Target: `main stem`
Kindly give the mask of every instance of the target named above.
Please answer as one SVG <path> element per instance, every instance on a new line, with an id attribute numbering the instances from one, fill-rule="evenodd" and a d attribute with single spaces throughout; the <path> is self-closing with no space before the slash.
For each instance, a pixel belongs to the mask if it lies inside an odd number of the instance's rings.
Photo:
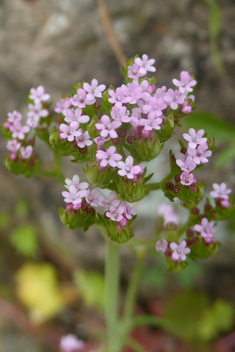
<path id="1" fill-rule="evenodd" d="M 107 336 L 106 341 L 105 352 L 121 352 L 121 348 L 119 320 L 118 316 L 119 304 L 119 288 L 120 266 L 120 250 L 119 245 L 114 243 L 109 240 L 106 240 L 106 247 L 105 270 L 105 310 L 106 328 L 106 332 Z"/>

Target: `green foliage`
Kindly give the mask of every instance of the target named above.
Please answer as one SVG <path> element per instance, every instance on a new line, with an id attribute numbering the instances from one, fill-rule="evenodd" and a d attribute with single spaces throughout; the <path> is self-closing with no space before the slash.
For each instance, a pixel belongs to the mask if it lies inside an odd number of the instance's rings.
<path id="1" fill-rule="evenodd" d="M 81 270 L 77 270 L 74 275 L 74 280 L 79 292 L 81 295 L 85 304 L 86 305 L 90 308 L 95 308 L 103 310 L 104 308 L 105 299 L 104 290 L 105 290 L 104 285 L 104 280 L 103 276 L 99 273 L 95 271 L 91 271 L 89 272 Z"/>
<path id="2" fill-rule="evenodd" d="M 1 210 L 0 213 L 0 230 L 6 230 L 9 226 L 11 222 L 11 216 L 7 211 Z"/>
<path id="3" fill-rule="evenodd" d="M 38 236 L 37 231 L 34 226 L 33 226 L 29 224 L 23 224 L 14 229 L 10 237 L 10 241 L 11 243 L 17 251 L 19 253 L 25 256 L 26 257 L 34 257 L 38 249 Z"/>
<path id="4" fill-rule="evenodd" d="M 198 323 L 198 331 L 201 339 L 205 341 L 209 341 L 216 337 L 218 333 L 223 332 L 228 332 L 232 328 L 234 321 L 234 306 L 230 303 L 220 299 L 216 301 L 213 305 L 205 310 L 204 311 L 202 316 Z"/>

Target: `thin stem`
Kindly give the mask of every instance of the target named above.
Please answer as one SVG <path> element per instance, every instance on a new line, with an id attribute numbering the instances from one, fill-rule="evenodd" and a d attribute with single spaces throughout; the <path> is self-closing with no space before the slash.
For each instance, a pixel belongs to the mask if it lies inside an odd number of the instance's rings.
<path id="1" fill-rule="evenodd" d="M 35 176 L 49 178 L 53 178 L 55 177 L 55 173 L 54 172 L 43 169 L 39 169 L 34 175 Z"/>
<path id="2" fill-rule="evenodd" d="M 114 31 L 106 5 L 105 0 L 97 0 L 98 6 L 103 24 L 109 41 L 112 48 L 114 52 L 118 62 L 121 68 L 126 65 L 126 59 L 121 46 Z"/>
<path id="3" fill-rule="evenodd" d="M 146 185 L 147 188 L 151 191 L 162 189 L 163 189 L 166 183 L 169 182 L 170 182 L 174 175 L 174 172 L 171 171 L 166 177 L 162 179 L 162 181 L 155 183 L 151 183 Z"/>
<path id="4" fill-rule="evenodd" d="M 55 175 L 55 176 L 59 181 L 60 183 L 64 184 L 65 177 L 64 176 L 61 167 L 62 169 L 62 160 L 61 156 L 57 151 L 53 149 L 54 163 L 53 167 L 53 171 Z"/>
<path id="5" fill-rule="evenodd" d="M 107 341 L 106 346 L 107 352 L 121 352 L 120 346 L 119 325 L 118 317 L 119 301 L 119 287 L 120 265 L 120 250 L 119 245 L 114 243 L 109 240 L 106 240 L 106 247 L 105 270 L 105 313 L 107 336 Z"/>
<path id="6" fill-rule="evenodd" d="M 137 261 L 128 289 L 125 301 L 124 311 L 123 318 L 123 333 L 122 342 L 124 346 L 128 335 L 131 328 L 131 322 L 133 318 L 133 314 L 136 301 L 137 292 L 141 275 L 143 263 L 144 256 L 142 253 L 137 256 Z"/>
<path id="7" fill-rule="evenodd" d="M 129 338 L 128 341 L 128 345 L 137 352 L 146 352 L 146 350 L 135 340 L 131 338 Z"/>

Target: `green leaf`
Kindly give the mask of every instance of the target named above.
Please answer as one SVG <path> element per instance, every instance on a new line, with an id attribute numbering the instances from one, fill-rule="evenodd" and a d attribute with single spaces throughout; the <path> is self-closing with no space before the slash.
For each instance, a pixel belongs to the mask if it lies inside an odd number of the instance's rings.
<path id="1" fill-rule="evenodd" d="M 6 212 L 8 211 L 1 210 L 0 213 L 0 230 L 5 230 L 10 226 L 11 222 L 11 217 L 10 213 Z"/>
<path id="2" fill-rule="evenodd" d="M 19 253 L 27 257 L 34 257 L 38 249 L 38 237 L 36 229 L 32 226 L 28 224 L 23 224 L 18 227 L 14 230 L 13 231 L 10 237 L 10 242 Z"/>
<path id="3" fill-rule="evenodd" d="M 232 304 L 228 302 L 221 300 L 217 300 L 212 307 L 205 310 L 202 317 L 198 323 L 198 330 L 201 338 L 205 341 L 209 341 L 214 338 L 215 338 L 218 333 L 223 332 L 228 332 L 232 328 L 234 321 L 234 308 Z"/>
<path id="4" fill-rule="evenodd" d="M 104 290 L 105 290 L 104 285 L 104 280 L 103 276 L 99 273 L 95 271 L 91 271 L 89 272 L 81 270 L 77 270 L 75 273 L 74 277 L 75 283 L 83 299 L 85 304 L 89 307 L 91 307 L 103 310 L 104 308 L 105 299 Z"/>
<path id="5" fill-rule="evenodd" d="M 225 122 L 222 118 L 215 114 L 205 110 L 201 110 L 203 111 L 199 111 L 191 113 L 188 118 L 183 121 L 183 125 L 184 125 L 186 129 L 193 128 L 196 130 L 203 129 L 204 129 L 207 134 L 211 137 L 214 137 L 215 139 L 228 141 L 229 140 L 234 140 L 235 138 L 235 127 L 227 122 Z"/>
<path id="6" fill-rule="evenodd" d="M 229 146 L 222 151 L 220 152 L 215 161 L 215 165 L 219 168 L 223 168 L 224 167 L 229 163 L 235 158 L 235 143 L 230 143 Z"/>

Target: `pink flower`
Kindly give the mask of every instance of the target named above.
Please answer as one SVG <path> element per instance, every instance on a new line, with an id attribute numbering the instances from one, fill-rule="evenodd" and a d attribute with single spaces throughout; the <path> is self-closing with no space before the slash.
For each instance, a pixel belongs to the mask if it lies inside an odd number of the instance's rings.
<path id="1" fill-rule="evenodd" d="M 100 135 L 105 138 L 109 136 L 112 138 L 117 138 L 118 136 L 117 132 L 114 130 L 120 127 L 122 123 L 121 121 L 116 120 L 112 122 L 111 121 L 109 116 L 105 115 L 103 115 L 100 120 L 100 123 L 98 123 L 95 125 L 97 130 L 100 131 Z"/>
<path id="2" fill-rule="evenodd" d="M 148 103 L 143 106 L 143 111 L 146 115 L 147 113 L 151 114 L 150 116 L 154 115 L 154 117 L 159 117 L 162 115 L 162 111 L 167 107 L 167 105 L 162 98 L 150 97 L 150 99 Z"/>
<path id="3" fill-rule="evenodd" d="M 202 137 L 205 133 L 203 129 L 202 129 L 197 132 L 192 128 L 189 129 L 189 134 L 185 133 L 183 135 L 184 139 L 188 141 L 189 142 L 188 145 L 190 148 L 194 149 L 196 148 L 198 144 L 205 144 L 207 142 L 207 138 L 202 138 Z"/>
<path id="4" fill-rule="evenodd" d="M 137 179 L 137 176 L 143 173 L 143 167 L 140 165 L 133 166 L 133 164 L 134 160 L 132 156 L 128 156 L 125 161 L 126 162 L 120 161 L 117 163 L 117 167 L 121 170 L 117 171 L 120 176 L 125 177 L 125 176 L 129 179 Z"/>
<path id="5" fill-rule="evenodd" d="M 73 99 L 72 104 L 75 106 L 77 106 L 82 109 L 83 108 L 85 108 L 87 104 L 89 105 L 88 101 L 87 103 L 86 95 L 86 91 L 83 89 L 82 88 L 78 88 L 77 90 L 77 94 L 76 94 L 71 98 Z"/>
<path id="6" fill-rule="evenodd" d="M 104 168 L 108 165 L 110 165 L 112 167 L 116 167 L 117 165 L 117 161 L 121 160 L 122 158 L 123 157 L 119 154 L 115 153 L 116 149 L 116 147 L 114 146 L 110 146 L 106 151 L 98 150 L 96 154 L 96 158 L 102 168 Z"/>
<path id="7" fill-rule="evenodd" d="M 227 189 L 227 185 L 224 183 L 218 184 L 214 183 L 213 185 L 214 191 L 212 191 L 210 192 L 210 196 L 213 198 L 220 198 L 226 200 L 229 198 L 228 193 L 229 195 L 232 191 L 231 189 Z"/>
<path id="8" fill-rule="evenodd" d="M 64 120 L 68 123 L 70 123 L 74 121 L 78 121 L 80 123 L 87 123 L 89 120 L 90 119 L 89 116 L 85 115 L 83 115 L 83 113 L 82 109 L 78 108 L 74 110 L 70 109 L 67 109 L 65 113 L 65 118 Z"/>
<path id="9" fill-rule="evenodd" d="M 121 85 L 123 86 L 117 88 L 115 92 L 114 90 L 109 90 L 108 92 L 110 97 L 108 100 L 110 103 L 115 104 L 118 102 L 121 102 L 122 104 L 129 103 L 131 100 L 132 99 L 128 96 L 129 92 L 128 88 L 124 85 Z"/>
<path id="10" fill-rule="evenodd" d="M 180 183 L 186 186 L 188 186 L 194 183 L 195 183 L 194 175 L 188 172 L 189 171 L 185 171 L 181 174 L 180 179 L 181 180 Z"/>
<path id="11" fill-rule="evenodd" d="M 60 135 L 61 138 L 66 139 L 70 142 L 77 138 L 78 137 L 82 135 L 82 132 L 80 128 L 79 130 L 79 122 L 75 121 L 73 121 L 69 126 L 65 124 L 61 124 L 59 127 L 61 132 Z"/>
<path id="12" fill-rule="evenodd" d="M 186 254 L 189 254 L 191 252 L 190 248 L 186 247 L 187 244 L 185 240 L 183 240 L 178 246 L 178 244 L 174 242 L 170 243 L 170 247 L 173 251 L 172 256 L 172 260 L 180 260 L 185 261 L 186 259 Z"/>
<path id="13" fill-rule="evenodd" d="M 190 75 L 187 71 L 182 71 L 180 74 L 180 81 L 176 79 L 173 79 L 172 81 L 175 86 L 179 87 L 179 90 L 181 94 L 188 94 L 188 92 L 192 92 L 193 90 L 191 87 L 195 86 L 197 82 Z"/>
<path id="14" fill-rule="evenodd" d="M 192 156 L 187 156 L 185 160 L 183 161 L 179 159 L 176 159 L 176 163 L 181 169 L 181 170 L 189 172 L 195 169 L 196 165 L 197 165 L 195 161 L 193 160 Z"/>
<path id="15" fill-rule="evenodd" d="M 29 144 L 26 148 L 22 147 L 21 147 L 20 151 L 23 158 L 23 159 L 27 159 L 31 157 L 29 156 L 31 156 L 33 151 L 33 147 L 30 145 Z"/>
<path id="16" fill-rule="evenodd" d="M 206 238 L 209 237 L 213 237 L 215 230 L 213 226 L 214 226 L 214 222 L 212 221 L 208 222 L 207 218 L 203 218 L 201 221 L 201 225 L 198 225 L 198 224 L 194 226 L 195 231 L 199 232 L 200 233 L 202 237 Z"/>
<path id="17" fill-rule="evenodd" d="M 94 137 L 94 141 L 97 145 L 97 150 L 102 150 L 103 148 L 104 143 L 109 140 L 110 140 L 109 136 L 108 138 L 105 138 L 100 136 L 95 138 Z"/>
<path id="18" fill-rule="evenodd" d="M 142 76 L 140 72 L 139 73 L 140 67 L 140 66 L 134 63 L 133 66 L 128 66 L 128 77 L 132 79 L 137 79 L 141 76 Z"/>
<path id="19" fill-rule="evenodd" d="M 76 141 L 79 148 L 84 148 L 85 146 L 89 146 L 93 144 L 93 142 L 94 141 L 90 140 L 90 136 L 88 131 L 85 131 L 83 134 L 83 131 L 81 135 L 76 137 Z"/>
<path id="20" fill-rule="evenodd" d="M 42 101 L 48 101 L 46 100 L 50 99 L 50 95 L 45 93 L 45 91 L 44 87 L 40 85 L 36 88 L 31 88 L 30 91 L 31 94 L 29 96 L 30 99 L 34 100 L 34 103 L 37 104 L 41 102 Z"/>
<path id="21" fill-rule="evenodd" d="M 6 146 L 9 151 L 13 152 L 17 152 L 17 151 L 21 146 L 20 142 L 16 141 L 18 140 L 12 139 L 14 140 L 10 140 L 7 142 L 7 146 Z"/>
<path id="22" fill-rule="evenodd" d="M 156 62 L 155 61 L 154 59 L 148 59 L 148 56 L 145 54 L 143 54 L 142 57 L 142 59 L 138 58 L 135 58 L 135 64 L 137 64 L 140 68 L 139 67 L 139 72 L 141 76 L 145 76 L 147 72 L 147 71 L 154 72 L 156 71 L 156 68 L 152 65 Z"/>
<path id="23" fill-rule="evenodd" d="M 13 112 L 9 112 L 8 114 L 8 118 L 7 121 L 13 123 L 16 121 L 21 121 L 22 117 L 22 116 L 18 111 L 14 110 Z"/>
<path id="24" fill-rule="evenodd" d="M 65 184 L 66 182 L 65 188 L 69 189 L 70 186 L 73 185 L 75 186 L 77 190 L 83 190 L 88 188 L 89 186 L 90 185 L 86 182 L 81 182 L 80 184 L 80 177 L 78 175 L 74 175 L 72 179 L 72 180 L 68 178 L 65 179 Z"/>
<path id="25" fill-rule="evenodd" d="M 83 86 L 84 90 L 88 93 L 87 95 L 87 99 L 89 102 L 89 104 L 93 104 L 95 101 L 96 100 L 95 97 L 102 97 L 102 93 L 105 89 L 106 87 L 104 84 L 98 85 L 98 83 L 97 79 L 93 79 L 90 86 L 88 83 L 84 83 Z"/>
<path id="26" fill-rule="evenodd" d="M 188 148 L 187 151 L 190 156 L 192 156 L 193 160 L 197 163 L 195 164 L 206 163 L 210 160 L 206 159 L 212 155 L 212 151 L 208 150 L 208 146 L 206 142 L 205 144 L 200 144 L 196 149 Z"/>
<path id="27" fill-rule="evenodd" d="M 157 241 L 156 246 L 156 250 L 159 252 L 165 252 L 168 246 L 168 242 L 164 239 Z"/>
<path id="28" fill-rule="evenodd" d="M 179 222 L 179 219 L 174 209 L 170 204 L 164 203 L 160 205 L 158 209 L 158 214 L 162 216 L 164 220 L 164 226 L 166 226 L 166 224 L 170 222 L 171 223 L 175 223 L 177 226 Z"/>
<path id="29" fill-rule="evenodd" d="M 81 206 L 82 200 L 82 198 L 86 196 L 87 192 L 87 190 L 78 190 L 78 189 L 75 185 L 71 184 L 68 188 L 68 193 L 67 191 L 63 191 L 62 194 L 65 199 L 63 200 L 67 203 L 72 203 L 73 205 L 77 205 Z"/>
<path id="30" fill-rule="evenodd" d="M 162 118 L 154 116 L 154 115 L 155 114 L 151 115 L 151 112 L 150 112 L 147 119 L 140 119 L 139 122 L 139 126 L 144 126 L 144 129 L 147 131 L 152 131 L 153 129 L 157 130 L 160 130 L 161 128 L 162 120 L 163 122 Z"/>
<path id="31" fill-rule="evenodd" d="M 100 198 L 101 194 L 98 188 L 97 188 L 90 191 L 88 188 L 87 192 L 86 197 L 87 204 L 88 202 L 91 206 L 95 207 L 102 206 L 101 201 L 100 203 Z"/>
<path id="32" fill-rule="evenodd" d="M 28 133 L 30 129 L 29 126 L 22 126 L 20 121 L 16 120 L 10 127 L 10 131 L 13 132 L 12 136 L 13 138 L 17 138 L 23 140 L 25 138 L 25 134 L 27 134 Z"/>
<path id="33" fill-rule="evenodd" d="M 124 209 L 125 208 L 121 207 L 116 208 L 115 206 L 111 205 L 108 210 L 105 214 L 105 215 L 113 221 L 118 222 L 120 222 L 123 218 Z"/>
<path id="34" fill-rule="evenodd" d="M 40 117 L 47 117 L 49 113 L 48 114 L 48 110 L 44 109 L 42 109 L 42 105 L 40 101 L 39 102 L 34 104 L 30 104 L 28 105 L 29 111 L 27 114 L 27 115 L 29 118 L 38 119 L 39 121 Z"/>
<path id="35" fill-rule="evenodd" d="M 84 348 L 84 344 L 85 345 L 83 341 L 78 339 L 77 338 L 75 335 L 70 334 L 66 336 L 64 336 L 62 337 L 60 343 L 60 349 L 64 352 L 75 352 Z"/>
<path id="36" fill-rule="evenodd" d="M 130 122 L 130 116 L 128 115 L 129 111 L 126 110 L 128 109 L 119 102 L 117 102 L 113 107 L 111 111 L 111 116 L 113 119 L 114 120 L 121 121 L 125 123 L 126 123 Z"/>
<path id="37" fill-rule="evenodd" d="M 58 113 L 63 113 L 61 114 L 65 115 L 67 110 L 68 109 L 72 106 L 73 98 L 71 97 L 65 97 L 67 98 L 62 98 L 58 100 L 55 106 L 54 111 Z"/>
<path id="38" fill-rule="evenodd" d="M 164 96 L 164 101 L 174 110 L 176 110 L 177 109 L 179 104 L 183 104 L 183 103 L 185 99 L 186 95 L 181 95 L 179 91 L 171 89 L 168 89 L 168 90 Z"/>

